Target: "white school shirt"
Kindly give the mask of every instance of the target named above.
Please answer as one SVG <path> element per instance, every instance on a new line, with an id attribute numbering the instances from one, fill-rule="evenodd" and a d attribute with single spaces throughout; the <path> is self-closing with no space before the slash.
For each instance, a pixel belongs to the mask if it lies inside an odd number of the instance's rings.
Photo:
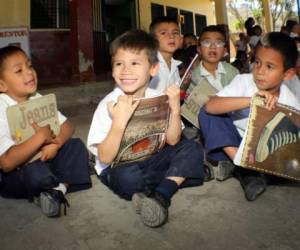
<path id="1" fill-rule="evenodd" d="M 6 109 L 10 106 L 17 104 L 17 102 L 9 96 L 6 94 L 2 93 L 1 95 L 0 93 L 0 155 L 2 155 L 11 147 L 15 145 L 15 143 L 11 136 L 9 129 L 6 112 Z M 66 121 L 66 117 L 59 112 L 58 111 L 58 115 L 59 123 L 61 124 L 65 122 Z M 40 94 L 36 93 L 36 94 L 30 97 L 29 100 L 37 98 L 42 96 Z"/>
<path id="2" fill-rule="evenodd" d="M 258 90 L 254 81 L 252 73 L 248 74 L 241 74 L 236 76 L 232 81 L 232 82 L 217 93 L 217 96 L 224 97 L 251 97 L 258 92 Z M 240 110 L 233 112 L 231 112 L 231 116 L 233 120 L 233 122 L 242 138 L 247 127 L 249 112 L 249 108 L 246 109 Z M 279 103 L 293 107 L 298 110 L 300 110 L 300 104 L 295 96 L 285 84 L 281 84 L 280 91 L 278 102 Z"/>
<path id="3" fill-rule="evenodd" d="M 282 83 L 286 84 L 286 85 L 296 97 L 299 102 L 300 102 L 300 81 L 297 75 L 295 75 L 292 79 L 288 80 L 286 80 Z"/>
<path id="4" fill-rule="evenodd" d="M 150 82 L 149 87 L 156 90 L 161 93 L 164 93 L 168 86 L 175 84 L 179 86 L 181 79 L 179 73 L 178 66 L 183 62 L 171 58 L 171 69 L 170 69 L 162 56 L 160 52 L 159 51 L 157 55 L 159 62 L 159 69 L 158 74 L 153 77 Z"/>
<path id="5" fill-rule="evenodd" d="M 119 96 L 125 93 L 118 87 L 117 87 L 104 98 L 99 104 L 94 114 L 88 135 L 87 142 L 87 146 L 89 150 L 92 154 L 96 156 L 96 163 L 94 167 L 98 175 L 100 175 L 101 171 L 110 165 L 103 163 L 99 160 L 97 146 L 100 143 L 106 138 L 110 130 L 112 124 L 112 120 L 107 107 L 107 103 L 111 101 L 116 103 Z M 158 91 L 148 88 L 147 88 L 145 93 L 145 97 L 152 97 L 160 95 Z"/>
<path id="6" fill-rule="evenodd" d="M 203 65 L 203 63 L 201 60 L 200 65 L 200 75 L 207 79 L 207 80 L 216 90 L 220 91 L 223 87 L 222 83 L 221 82 L 221 78 L 222 74 L 226 74 L 226 71 L 223 66 L 221 62 L 218 63 L 217 68 L 215 74 L 216 72 L 216 77 L 215 77 L 208 71 L 206 69 Z"/>

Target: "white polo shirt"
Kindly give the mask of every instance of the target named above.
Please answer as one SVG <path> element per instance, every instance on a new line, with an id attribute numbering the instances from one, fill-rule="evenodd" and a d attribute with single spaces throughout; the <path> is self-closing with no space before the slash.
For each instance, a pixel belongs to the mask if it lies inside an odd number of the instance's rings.
<path id="1" fill-rule="evenodd" d="M 250 72 L 249 74 L 241 74 L 236 76 L 232 81 L 232 82 L 217 93 L 217 96 L 226 97 L 251 97 L 258 92 L 258 90 L 254 81 L 253 76 Z M 238 131 L 242 138 L 247 127 L 249 112 L 249 108 L 246 109 L 240 110 L 233 112 L 231 112 L 231 116 Z M 281 84 L 279 97 L 278 102 L 279 103 L 293 107 L 298 110 L 300 110 L 300 104 L 295 96 L 285 84 Z"/>
<path id="2" fill-rule="evenodd" d="M 2 93 L 1 95 L 0 93 L 0 155 L 4 154 L 9 148 L 15 145 L 15 143 L 11 136 L 9 129 L 6 112 L 6 109 L 10 106 L 17 104 L 17 102 L 9 96 L 6 94 Z M 59 112 L 58 111 L 58 115 L 59 123 L 61 124 L 65 122 L 67 118 Z M 29 100 L 37 98 L 42 96 L 40 94 L 36 93 L 36 94 L 30 97 Z"/>
<path id="3" fill-rule="evenodd" d="M 170 69 L 162 56 L 160 52 L 159 51 L 157 55 L 159 62 L 159 70 L 158 74 L 151 79 L 149 86 L 152 89 L 154 89 L 163 94 L 167 87 L 173 84 L 175 84 L 179 86 L 181 79 L 179 73 L 178 66 L 183 62 L 173 59 L 172 57 L 171 62 L 171 69 Z"/>
<path id="4" fill-rule="evenodd" d="M 110 165 L 103 163 L 99 160 L 97 147 L 99 143 L 101 143 L 107 136 L 110 130 L 112 123 L 112 119 L 110 115 L 107 107 L 107 103 L 111 101 L 116 102 L 119 96 L 125 93 L 118 87 L 117 87 L 104 98 L 99 104 L 94 114 L 88 135 L 87 142 L 87 146 L 89 150 L 92 154 L 96 156 L 96 160 L 95 169 L 98 175 L 102 172 L 102 170 Z M 160 93 L 152 89 L 147 88 L 145 93 L 145 97 L 151 97 L 158 96 Z"/>

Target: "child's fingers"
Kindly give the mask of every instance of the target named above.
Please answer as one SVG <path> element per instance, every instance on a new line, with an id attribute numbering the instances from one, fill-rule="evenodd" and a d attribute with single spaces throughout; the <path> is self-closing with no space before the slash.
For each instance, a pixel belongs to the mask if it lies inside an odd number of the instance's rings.
<path id="1" fill-rule="evenodd" d="M 35 122 L 34 122 L 32 123 L 31 124 L 32 127 L 35 131 L 36 132 L 40 129 L 40 125 L 39 127 L 38 124 Z"/>
<path id="2" fill-rule="evenodd" d="M 133 106 L 134 110 L 137 108 L 140 102 L 140 100 L 136 100 L 133 102 Z"/>

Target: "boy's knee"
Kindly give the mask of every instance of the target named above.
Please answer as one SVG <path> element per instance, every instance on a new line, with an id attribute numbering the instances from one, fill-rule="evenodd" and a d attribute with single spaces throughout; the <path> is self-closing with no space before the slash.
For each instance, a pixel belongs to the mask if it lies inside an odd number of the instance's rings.
<path id="1" fill-rule="evenodd" d="M 123 198 L 128 199 L 130 199 L 133 194 L 143 189 L 143 178 L 140 171 L 137 166 L 136 167 L 135 171 L 130 171 L 132 170 L 126 171 L 111 171 L 109 178 L 109 185 L 112 190 L 116 193 Z"/>
<path id="2" fill-rule="evenodd" d="M 32 166 L 27 166 L 24 173 L 24 181 L 26 185 L 29 192 L 38 194 L 40 191 L 52 188 L 58 185 L 59 181 L 58 180 L 48 168 L 47 166 L 38 165 L 34 165 Z"/>

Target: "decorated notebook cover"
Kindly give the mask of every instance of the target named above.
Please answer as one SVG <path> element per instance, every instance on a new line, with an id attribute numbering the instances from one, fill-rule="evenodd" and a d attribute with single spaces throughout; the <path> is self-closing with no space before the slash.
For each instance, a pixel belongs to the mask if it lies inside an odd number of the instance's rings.
<path id="1" fill-rule="evenodd" d="M 257 96 L 252 99 L 252 101 L 249 120 L 244 138 L 238 151 L 235 161 L 236 164 L 241 166 L 270 174 L 300 181 L 300 112 L 286 105 L 278 104 L 274 109 L 270 111 L 266 109 L 262 98 Z"/>
<path id="2" fill-rule="evenodd" d="M 155 97 L 141 99 L 137 108 L 128 123 L 123 136 L 118 154 L 112 166 L 118 166 L 126 163 L 143 160 L 147 158 L 164 146 L 166 138 L 166 131 L 168 126 L 169 114 L 169 107 L 167 94 Z"/>
<path id="3" fill-rule="evenodd" d="M 187 97 L 181 107 L 181 115 L 196 127 L 199 128 L 198 117 L 198 116 L 200 109 L 209 98 L 209 96 L 214 96 L 217 92 L 217 91 L 204 77 L 193 89 L 189 96 Z"/>
<path id="4" fill-rule="evenodd" d="M 33 122 L 37 123 L 41 127 L 49 124 L 51 128 L 55 135 L 58 135 L 60 128 L 57 109 L 56 98 L 54 94 L 50 94 L 29 100 L 25 102 L 14 105 L 7 108 L 7 115 L 8 123 L 11 135 L 16 144 L 20 144 L 32 136 L 35 132 L 31 125 Z M 31 161 L 40 157 L 37 156 L 36 155 Z"/>

